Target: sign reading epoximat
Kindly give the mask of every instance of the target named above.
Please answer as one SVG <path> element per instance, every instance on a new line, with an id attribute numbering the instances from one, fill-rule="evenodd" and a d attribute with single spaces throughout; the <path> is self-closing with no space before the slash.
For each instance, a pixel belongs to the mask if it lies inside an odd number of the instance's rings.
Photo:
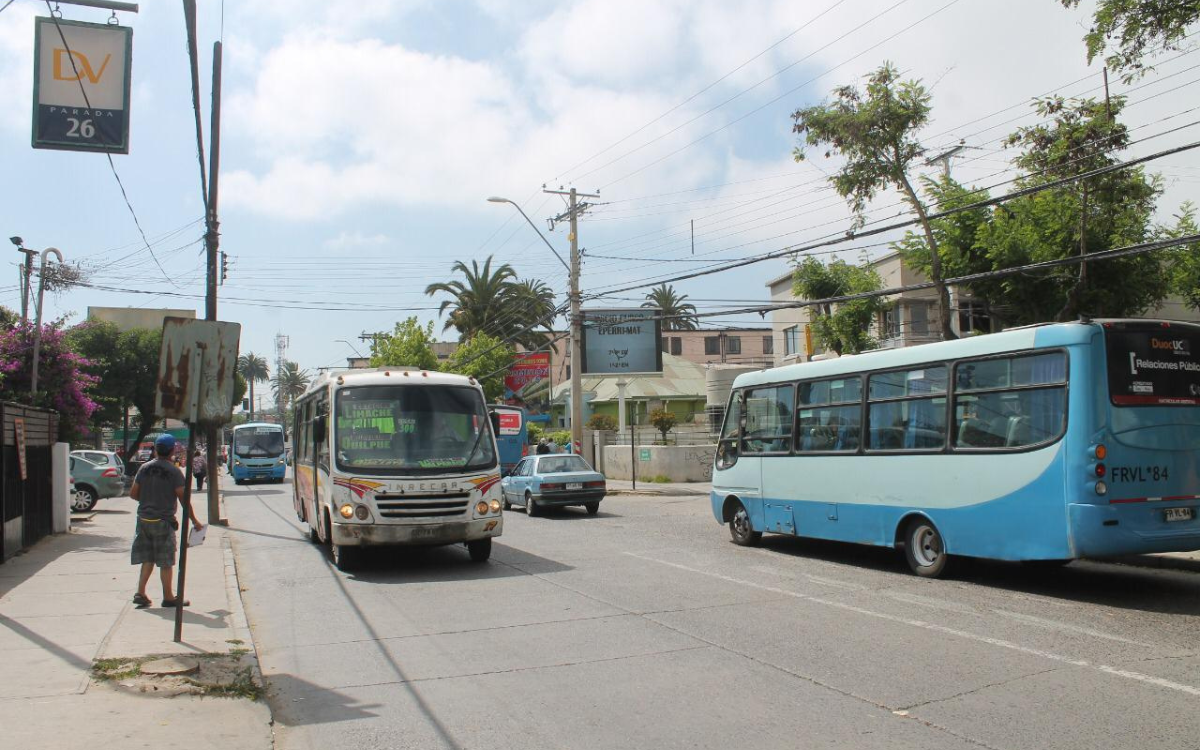
<path id="1" fill-rule="evenodd" d="M 131 74 L 132 29 L 116 25 L 85 23 L 38 16 L 35 20 L 34 100 L 32 144 L 34 148 L 129 153 L 129 106 Z"/>
<path id="2" fill-rule="evenodd" d="M 634 308 L 630 309 L 584 310 L 582 342 L 583 365 L 581 374 L 594 375 L 657 373 L 662 372 L 661 331 L 660 311 L 656 308 Z"/>

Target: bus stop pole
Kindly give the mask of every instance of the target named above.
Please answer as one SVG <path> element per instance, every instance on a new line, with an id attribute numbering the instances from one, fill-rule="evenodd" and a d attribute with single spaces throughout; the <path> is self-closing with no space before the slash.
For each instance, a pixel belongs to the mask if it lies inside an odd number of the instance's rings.
<path id="1" fill-rule="evenodd" d="M 193 476 L 191 455 L 193 450 L 192 446 L 198 435 L 198 425 L 200 386 L 204 371 L 204 348 L 199 346 L 193 351 L 194 375 L 189 392 L 189 410 L 190 418 L 188 422 L 189 440 L 185 455 L 185 482 L 183 500 L 183 516 L 180 527 L 179 567 L 175 595 L 176 602 L 173 641 L 179 643 L 182 639 L 183 613 L 185 597 L 186 571 L 192 512 L 192 480 Z"/>
<path id="2" fill-rule="evenodd" d="M 632 489 L 636 491 L 636 468 L 637 464 L 636 445 L 636 425 L 631 422 L 630 426 L 631 460 L 631 467 Z"/>

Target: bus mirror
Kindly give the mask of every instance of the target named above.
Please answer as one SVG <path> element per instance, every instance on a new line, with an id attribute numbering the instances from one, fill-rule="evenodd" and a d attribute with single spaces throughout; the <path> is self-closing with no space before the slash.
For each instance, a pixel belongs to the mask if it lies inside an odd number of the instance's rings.
<path id="1" fill-rule="evenodd" d="M 326 417 L 322 415 L 314 418 L 313 425 L 313 435 L 314 443 L 319 444 L 323 443 L 325 439 L 327 426 L 326 421 Z"/>

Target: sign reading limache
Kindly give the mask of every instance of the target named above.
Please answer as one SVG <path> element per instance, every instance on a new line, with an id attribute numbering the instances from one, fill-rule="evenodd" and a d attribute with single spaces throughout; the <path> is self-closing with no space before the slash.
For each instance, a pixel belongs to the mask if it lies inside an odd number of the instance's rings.
<path id="1" fill-rule="evenodd" d="M 32 146 L 36 148 L 129 153 L 129 104 L 132 38 L 132 29 L 118 25 L 85 23 L 38 16 L 35 21 L 34 100 Z"/>

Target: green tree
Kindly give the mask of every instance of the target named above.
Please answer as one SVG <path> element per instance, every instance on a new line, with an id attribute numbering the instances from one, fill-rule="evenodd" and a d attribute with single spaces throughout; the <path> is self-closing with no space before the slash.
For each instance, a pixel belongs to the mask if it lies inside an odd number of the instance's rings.
<path id="1" fill-rule="evenodd" d="M 1124 82 L 1128 83 L 1151 69 L 1144 61 L 1147 57 L 1180 49 L 1190 27 L 1200 21 L 1200 0 L 1099 0 L 1094 13 L 1092 26 L 1084 37 L 1089 63 L 1107 50 L 1111 52 L 1104 62 L 1109 68 L 1122 73 Z M 1069 9 L 1078 6 L 1080 0 L 1058 0 Z"/>
<path id="2" fill-rule="evenodd" d="M 312 379 L 311 375 L 307 369 L 301 369 L 297 363 L 284 360 L 281 366 L 272 382 L 272 393 L 284 409 L 305 393 Z"/>
<path id="3" fill-rule="evenodd" d="M 929 245 L 935 250 L 930 256 L 930 277 L 937 291 L 939 328 L 944 339 L 955 338 L 951 325 L 949 295 L 928 213 L 909 177 L 909 171 L 914 161 L 925 159 L 926 153 L 915 134 L 928 122 L 931 97 L 919 81 L 901 81 L 897 70 L 889 61 L 867 76 L 865 94 L 852 86 L 842 86 L 834 90 L 834 101 L 800 109 L 793 113 L 794 130 L 808 146 L 826 148 L 826 156 L 841 155 L 846 163 L 830 179 L 837 192 L 848 201 L 856 217 L 855 229 L 864 225 L 867 206 L 879 191 L 890 187 L 898 190 L 916 215 Z M 798 162 L 805 158 L 805 147 L 799 146 L 792 152 Z"/>
<path id="4" fill-rule="evenodd" d="M 664 445 L 667 443 L 667 435 L 675 426 L 677 422 L 676 414 L 665 409 L 654 409 L 649 415 L 649 423 L 662 434 L 662 441 Z"/>
<path id="5" fill-rule="evenodd" d="M 443 364 L 443 371 L 475 377 L 482 385 L 486 400 L 490 403 L 503 396 L 505 390 L 504 377 L 515 358 L 515 351 L 509 346 L 503 345 L 499 338 L 483 333 L 479 333 L 458 347 Z"/>
<path id="6" fill-rule="evenodd" d="M 697 329 L 696 307 L 690 303 L 686 302 L 688 295 L 677 295 L 673 287 L 663 283 L 645 295 L 647 301 L 642 303 L 642 307 L 655 307 L 660 308 L 663 318 L 662 325 L 663 330 L 685 330 L 689 331 Z"/>
<path id="7" fill-rule="evenodd" d="M 555 295 L 552 289 L 540 280 L 524 279 L 510 287 L 507 304 L 511 308 L 514 319 L 522 322 L 522 329 L 538 321 L 545 321 L 539 326 L 548 331 L 552 331 L 555 308 Z M 534 331 L 524 332 L 519 329 L 512 333 L 515 343 L 519 343 L 527 349 L 536 349 L 544 345 L 548 338 L 546 334 Z"/>
<path id="8" fill-rule="evenodd" d="M 1171 262 L 1171 288 L 1173 293 L 1183 298 L 1193 310 L 1200 312 L 1200 244 L 1194 243 L 1175 250 Z M 1194 235 L 1200 231 L 1196 218 L 1196 206 L 1190 202 L 1185 202 L 1176 216 L 1176 223 L 1174 227 L 1161 229 L 1160 234 L 1165 238 L 1170 238 Z"/>
<path id="9" fill-rule="evenodd" d="M 254 388 L 256 382 L 267 382 L 270 378 L 270 373 L 266 358 L 249 352 L 238 357 L 237 370 L 245 379 L 249 387 L 250 405 L 250 411 L 253 416 L 256 406 Z"/>
<path id="10" fill-rule="evenodd" d="M 516 273 L 508 263 L 502 264 L 492 270 L 493 256 L 488 256 L 481 269 L 477 261 L 472 260 L 470 268 L 460 261 L 453 263 L 452 272 L 462 273 L 463 279 L 429 284 L 425 291 L 427 295 L 446 294 L 449 298 L 443 300 L 439 308 L 439 316 L 449 310 L 443 331 L 453 327 L 459 332 L 460 340 L 466 341 L 477 333 L 496 329 L 497 324 L 503 324 L 511 311 L 510 304 Z"/>
<path id="11" fill-rule="evenodd" d="M 433 322 L 422 327 L 415 316 L 402 321 L 397 322 L 391 335 L 375 338 L 372 343 L 370 363 L 372 367 L 409 367 L 427 370 L 438 370 L 437 357 L 433 350 Z"/>
<path id="12" fill-rule="evenodd" d="M 71 329 L 67 335 L 69 345 L 88 361 L 86 370 L 98 379 L 93 394 L 100 408 L 93 414 L 93 426 L 124 426 L 124 415 L 133 407 L 138 412 L 137 433 L 131 445 L 135 446 L 143 440 L 160 418 L 155 412 L 159 358 L 161 346 L 161 331 L 156 329 L 134 329 L 122 332 L 112 323 L 89 320 Z"/>
<path id="13" fill-rule="evenodd" d="M 820 345 L 839 354 L 853 354 L 872 348 L 876 342 L 869 334 L 871 325 L 887 305 L 881 297 L 875 296 L 834 304 L 825 301 L 810 308 L 811 325 L 815 338 Z M 806 257 L 794 270 L 793 293 L 801 299 L 818 300 L 880 290 L 881 281 L 877 273 L 869 267 L 853 265 L 842 260 L 834 260 L 827 265 L 812 257 Z"/>

